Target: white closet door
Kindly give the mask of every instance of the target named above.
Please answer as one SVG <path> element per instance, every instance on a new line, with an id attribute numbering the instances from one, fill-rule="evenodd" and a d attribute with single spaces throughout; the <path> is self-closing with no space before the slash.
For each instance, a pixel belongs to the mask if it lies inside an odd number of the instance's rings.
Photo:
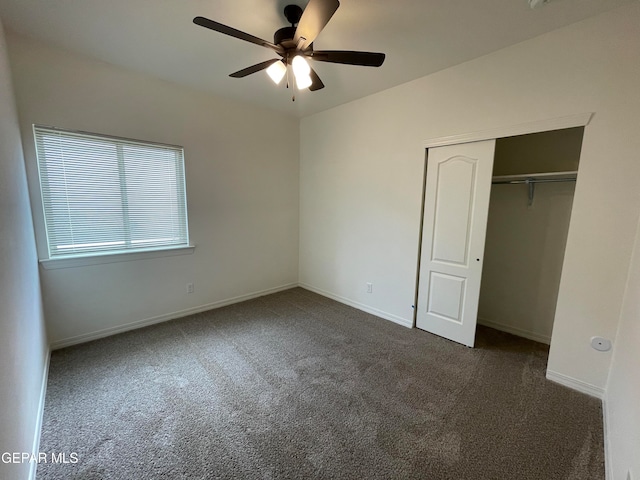
<path id="1" fill-rule="evenodd" d="M 495 145 L 495 140 L 431 148 L 428 153 L 417 313 L 417 327 L 471 347 L 474 345 L 486 229 Z"/>

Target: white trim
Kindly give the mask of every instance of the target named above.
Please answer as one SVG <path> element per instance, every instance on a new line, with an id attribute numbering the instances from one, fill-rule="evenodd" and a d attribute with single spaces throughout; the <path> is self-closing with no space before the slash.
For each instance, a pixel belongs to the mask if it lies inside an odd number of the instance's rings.
<path id="1" fill-rule="evenodd" d="M 546 376 L 547 379 L 559 384 L 602 400 L 605 395 L 605 390 L 602 388 L 560 373 L 547 369 Z"/>
<path id="2" fill-rule="evenodd" d="M 159 249 L 133 252 L 125 252 L 66 258 L 61 258 L 43 259 L 39 260 L 40 265 L 45 269 L 49 269 L 70 268 L 110 263 L 165 257 L 192 254 L 195 249 L 195 245 L 178 247 L 171 247 Z"/>
<path id="3" fill-rule="evenodd" d="M 297 287 L 298 283 L 292 283 L 247 294 L 179 311 L 161 315 L 116 326 L 100 330 L 55 341 L 51 343 L 51 349 L 54 350 L 77 344 L 83 343 L 124 332 L 179 318 L 193 314 L 222 307 L 278 292 Z"/>
<path id="4" fill-rule="evenodd" d="M 32 453 L 37 457 L 39 450 L 43 420 L 45 402 L 51 353 L 51 349 L 48 347 L 47 349 L 42 378 L 40 396 L 39 402 L 32 449 Z M 31 462 L 30 466 L 29 477 L 30 480 L 35 480 L 37 471 L 38 462 Z"/>
<path id="5" fill-rule="evenodd" d="M 611 455 L 611 450 L 609 430 L 610 421 L 609 420 L 608 405 L 607 396 L 606 393 L 602 399 L 603 419 L 604 450 L 605 476 L 605 480 L 614 480 L 613 469 Z"/>
<path id="6" fill-rule="evenodd" d="M 146 146 L 155 146 L 184 150 L 184 146 L 142 140 L 105 134 L 94 133 L 80 130 L 68 129 L 47 125 L 33 124 L 32 129 L 35 133 L 36 129 L 40 130 L 49 131 L 53 133 L 67 133 L 92 138 L 96 138 L 108 140 L 114 140 L 137 145 Z"/>
<path id="7" fill-rule="evenodd" d="M 551 341 L 551 336 L 542 334 L 493 321 L 483 318 L 478 317 L 478 324 L 492 328 L 535 341 L 549 345 Z"/>
<path id="8" fill-rule="evenodd" d="M 594 113 L 585 113 L 543 120 L 514 125 L 493 128 L 481 131 L 469 133 L 438 137 L 425 140 L 423 143 L 424 148 L 430 148 L 472 142 L 501 138 L 540 132 L 584 126 L 588 125 Z"/>
<path id="9" fill-rule="evenodd" d="M 352 300 L 323 290 L 304 283 L 300 283 L 299 286 L 310 291 L 363 311 L 390 321 L 408 328 L 413 328 L 413 321 L 398 316 Z"/>

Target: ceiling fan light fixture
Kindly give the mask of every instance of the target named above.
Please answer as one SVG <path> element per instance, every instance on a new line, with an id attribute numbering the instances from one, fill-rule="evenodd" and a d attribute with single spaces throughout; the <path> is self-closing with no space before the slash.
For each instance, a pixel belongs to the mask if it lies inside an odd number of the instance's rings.
<path id="1" fill-rule="evenodd" d="M 312 84 L 312 80 L 309 74 L 305 75 L 296 75 L 296 84 L 299 90 L 301 90 L 310 87 Z"/>
<path id="2" fill-rule="evenodd" d="M 285 65 L 282 61 L 277 61 L 270 66 L 266 71 L 269 76 L 275 84 L 279 84 L 282 80 L 286 73 L 287 69 Z"/>
<path id="3" fill-rule="evenodd" d="M 307 88 L 311 91 L 317 91 L 326 87 L 317 73 L 308 65 L 308 58 L 312 57 L 316 61 L 340 64 L 373 67 L 380 67 L 386 58 L 384 53 L 338 50 L 314 51 L 313 43 L 326 26 L 340 5 L 340 0 L 308 0 L 304 9 L 294 4 L 287 5 L 284 9 L 284 13 L 291 26 L 280 28 L 275 33 L 273 43 L 204 17 L 198 15 L 192 19 L 194 24 L 237 39 L 270 49 L 282 58 L 267 60 L 230 74 L 231 78 L 243 78 L 265 69 L 275 84 L 280 84 L 286 74 L 288 87 L 303 89 Z M 289 75 L 289 64 L 294 72 Z M 531 1 L 550 1 L 548 0 L 527 0 Z"/>
<path id="4" fill-rule="evenodd" d="M 296 55 L 293 59 L 291 63 L 294 74 L 297 80 L 305 76 L 309 76 L 311 70 L 309 65 L 307 61 L 304 57 L 300 55 Z"/>
<path id="5" fill-rule="evenodd" d="M 311 76 L 310 78 L 311 69 L 307 61 L 304 57 L 300 55 L 296 55 L 291 62 L 292 67 L 298 89 L 304 89 L 309 87 L 312 83 Z"/>

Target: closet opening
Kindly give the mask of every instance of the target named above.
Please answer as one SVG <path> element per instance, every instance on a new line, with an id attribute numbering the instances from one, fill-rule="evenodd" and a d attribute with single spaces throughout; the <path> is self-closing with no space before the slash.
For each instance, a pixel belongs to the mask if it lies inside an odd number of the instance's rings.
<path id="1" fill-rule="evenodd" d="M 543 343 L 550 344 L 580 158 L 584 126 L 497 139 L 495 149 L 478 310 L 478 324 L 486 326 Z"/>

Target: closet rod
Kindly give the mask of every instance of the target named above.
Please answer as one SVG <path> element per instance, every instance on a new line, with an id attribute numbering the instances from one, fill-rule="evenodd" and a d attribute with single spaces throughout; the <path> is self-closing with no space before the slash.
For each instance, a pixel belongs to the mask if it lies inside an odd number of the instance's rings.
<path id="1" fill-rule="evenodd" d="M 492 181 L 492 184 L 523 184 L 540 183 L 563 182 L 575 182 L 577 178 L 557 178 L 541 179 L 529 178 L 531 179 L 505 180 L 498 180 Z"/>
<path id="2" fill-rule="evenodd" d="M 577 181 L 575 177 L 563 178 L 539 178 L 531 177 L 524 179 L 500 180 L 493 180 L 491 184 L 526 184 L 528 187 L 528 206 L 532 207 L 535 193 L 535 183 L 573 182 Z"/>

